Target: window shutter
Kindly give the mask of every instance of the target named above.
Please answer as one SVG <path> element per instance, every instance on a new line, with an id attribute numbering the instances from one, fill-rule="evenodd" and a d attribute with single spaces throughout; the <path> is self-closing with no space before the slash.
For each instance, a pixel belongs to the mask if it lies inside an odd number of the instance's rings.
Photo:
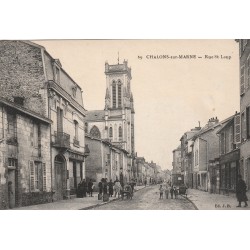
<path id="1" fill-rule="evenodd" d="M 236 144 L 241 143 L 241 119 L 240 114 L 236 115 L 235 114 L 234 121 L 234 128 L 235 134 L 234 143 Z"/>
<path id="2" fill-rule="evenodd" d="M 245 91 L 245 67 L 244 64 L 241 68 L 240 73 L 240 94 L 242 95 Z"/>
<path id="3" fill-rule="evenodd" d="M 246 129 L 246 113 L 244 110 L 241 115 L 241 125 L 242 135 L 242 139 L 246 139 L 247 138 Z"/>
<path id="4" fill-rule="evenodd" d="M 30 191 L 34 191 L 35 187 L 35 175 L 34 162 L 32 161 L 29 162 L 30 176 Z"/>
<path id="5" fill-rule="evenodd" d="M 233 143 L 234 138 L 233 140 L 233 126 L 231 126 L 229 130 L 230 136 L 229 134 L 229 138 L 230 144 L 229 149 L 231 152 L 234 148 Z"/>
<path id="6" fill-rule="evenodd" d="M 44 163 L 42 164 L 43 176 L 43 191 L 46 191 L 46 187 L 47 189 L 46 184 L 46 164 Z"/>

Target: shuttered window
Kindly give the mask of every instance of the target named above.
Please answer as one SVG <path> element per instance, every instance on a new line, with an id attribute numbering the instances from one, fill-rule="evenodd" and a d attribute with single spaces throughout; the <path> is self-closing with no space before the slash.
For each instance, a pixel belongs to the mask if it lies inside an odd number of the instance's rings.
<path id="1" fill-rule="evenodd" d="M 235 116 L 234 119 L 234 126 L 235 136 L 234 141 L 236 144 L 241 143 L 241 119 L 240 114 L 239 114 Z"/>
<path id="2" fill-rule="evenodd" d="M 250 136 L 250 107 L 247 107 L 246 110 L 246 124 L 247 130 L 246 128 L 247 132 L 247 137 L 249 140 Z"/>
<path id="3" fill-rule="evenodd" d="M 230 150 L 231 152 L 234 148 L 234 144 L 233 133 L 233 127 L 232 125 L 229 129 L 229 136 Z"/>
<path id="4" fill-rule="evenodd" d="M 241 131 L 242 139 L 246 139 L 247 138 L 246 125 L 245 112 L 246 111 L 242 112 L 241 117 Z"/>
<path id="5" fill-rule="evenodd" d="M 121 107 L 122 103 L 122 87 L 120 82 L 118 82 L 118 107 Z"/>
<path id="6" fill-rule="evenodd" d="M 241 95 L 244 94 L 245 90 L 245 68 L 244 64 L 241 68 L 240 73 L 240 93 Z"/>
<path id="7" fill-rule="evenodd" d="M 30 178 L 30 191 L 34 191 L 35 189 L 35 173 L 34 162 L 32 161 L 29 162 Z"/>
<path id="8" fill-rule="evenodd" d="M 44 163 L 42 164 L 43 174 L 43 191 L 46 191 L 47 186 L 46 185 L 46 175 L 47 177 L 46 168 L 46 164 Z"/>

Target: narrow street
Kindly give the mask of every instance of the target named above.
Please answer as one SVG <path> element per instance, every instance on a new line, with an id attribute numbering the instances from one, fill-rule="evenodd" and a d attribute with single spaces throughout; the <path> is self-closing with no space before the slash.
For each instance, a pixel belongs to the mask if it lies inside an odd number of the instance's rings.
<path id="1" fill-rule="evenodd" d="M 126 198 L 123 200 L 118 200 L 99 207 L 94 208 L 91 210 L 193 210 L 195 209 L 193 205 L 187 200 L 181 196 L 178 197 L 178 199 L 166 199 L 165 196 L 163 200 L 159 200 L 159 193 L 158 186 L 150 186 L 136 192 L 132 200 L 127 200 Z"/>

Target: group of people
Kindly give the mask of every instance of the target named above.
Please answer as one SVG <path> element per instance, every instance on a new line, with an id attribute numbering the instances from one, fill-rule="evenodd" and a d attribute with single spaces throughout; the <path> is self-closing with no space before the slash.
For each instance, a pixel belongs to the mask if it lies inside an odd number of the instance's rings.
<path id="1" fill-rule="evenodd" d="M 109 194 L 109 197 L 117 197 L 119 198 L 123 190 L 127 189 L 130 187 L 131 188 L 131 192 L 133 193 L 135 184 L 135 182 L 131 181 L 132 182 L 128 183 L 125 185 L 118 180 L 120 179 L 117 179 L 113 182 L 111 178 L 109 182 L 108 182 L 107 178 L 102 178 L 100 182 L 98 184 L 99 191 L 99 195 Z M 129 184 L 129 187 L 128 186 Z"/>
<path id="2" fill-rule="evenodd" d="M 160 194 L 160 199 L 163 199 L 163 195 L 165 192 L 165 196 L 167 200 L 169 196 L 169 194 L 171 195 L 171 199 L 175 198 L 176 200 L 178 197 L 178 191 L 176 187 L 172 185 L 171 187 L 166 183 L 162 184 L 161 184 L 159 188 Z"/>
<path id="3" fill-rule="evenodd" d="M 77 188 L 77 196 L 78 198 L 82 198 L 87 197 L 87 193 L 89 196 L 89 197 L 93 197 L 94 184 L 93 183 L 91 179 L 88 182 L 84 179 L 80 181 Z"/>

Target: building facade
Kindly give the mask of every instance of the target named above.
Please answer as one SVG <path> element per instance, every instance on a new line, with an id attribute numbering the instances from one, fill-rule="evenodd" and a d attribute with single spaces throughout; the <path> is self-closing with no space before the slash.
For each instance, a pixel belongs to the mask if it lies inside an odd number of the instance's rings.
<path id="1" fill-rule="evenodd" d="M 20 99 L 16 100 L 16 99 L 12 102 L 0 97 L 0 202 L 0 209 L 4 209 L 35 204 L 50 202 L 53 198 L 51 190 L 52 185 L 50 159 L 50 125 L 52 121 L 43 116 L 30 111 L 22 106 Z"/>
<path id="2" fill-rule="evenodd" d="M 237 143 L 241 143 L 240 146 L 240 173 L 245 181 L 249 191 L 250 187 L 250 40 L 246 39 L 240 39 L 239 42 L 239 48 L 240 70 L 240 122 L 241 126 L 239 127 L 240 131 L 238 134 Z"/>
<path id="3" fill-rule="evenodd" d="M 50 126 L 50 154 L 50 171 L 47 171 L 47 179 L 51 178 L 51 191 L 53 195 L 53 200 L 58 200 L 71 197 L 69 196 L 75 194 L 76 184 L 80 179 L 85 177 L 85 168 L 84 164 L 85 154 L 85 140 L 84 123 L 85 111 L 83 107 L 82 95 L 82 91 L 78 84 L 71 78 L 63 68 L 59 60 L 54 58 L 47 52 L 45 48 L 37 44 L 27 41 L 0 41 L 0 58 L 1 62 L 0 73 L 0 95 L 11 102 L 19 102 L 23 107 L 29 111 L 53 121 Z"/>

